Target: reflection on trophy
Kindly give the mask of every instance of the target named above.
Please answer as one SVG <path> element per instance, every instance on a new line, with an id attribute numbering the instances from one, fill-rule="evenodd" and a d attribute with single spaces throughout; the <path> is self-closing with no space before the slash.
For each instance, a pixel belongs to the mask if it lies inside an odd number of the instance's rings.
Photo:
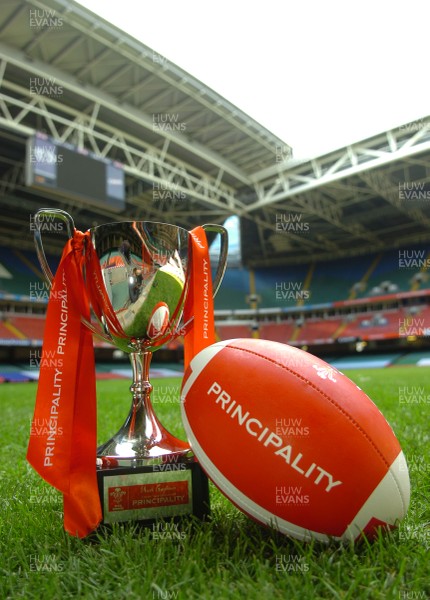
<path id="1" fill-rule="evenodd" d="M 124 423 L 117 433 L 97 449 L 97 472 L 104 522 L 135 520 L 143 521 L 189 514 L 203 518 L 209 511 L 208 483 L 188 444 L 169 433 L 161 424 L 153 411 L 150 398 L 152 387 L 149 380 L 149 369 L 152 353 L 165 343 L 187 332 L 190 322 L 184 324 L 183 313 L 189 291 L 191 271 L 191 233 L 172 224 L 140 221 L 111 223 L 92 228 L 89 232 L 100 268 L 101 283 L 86 266 L 85 278 L 87 283 L 94 279 L 98 310 L 94 310 L 96 323 L 83 321 L 92 332 L 130 355 L 133 374 L 131 409 Z M 35 239 L 40 263 L 48 280 L 52 282 L 52 275 L 43 250 L 40 225 L 45 217 L 55 217 L 65 222 L 71 239 L 75 230 L 71 215 L 61 210 L 40 209 L 35 216 Z M 227 254 L 227 231 L 219 225 L 203 225 L 209 241 L 216 236 L 220 236 L 219 254 L 213 284 L 213 296 L 217 292 L 225 271 Z"/>

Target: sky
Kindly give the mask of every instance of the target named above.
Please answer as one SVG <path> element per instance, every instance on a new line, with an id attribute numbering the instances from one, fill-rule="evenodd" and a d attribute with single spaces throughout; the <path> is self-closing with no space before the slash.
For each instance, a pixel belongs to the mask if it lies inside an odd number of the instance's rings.
<path id="1" fill-rule="evenodd" d="M 291 146 L 295 158 L 309 158 L 335 149 L 425 116 L 429 113 L 428 52 L 428 29 L 430 21 L 430 3 L 425 0 L 402 2 L 382 0 L 325 0 L 221 0 L 211 3 L 200 0 L 80 0 L 80 3 L 133 36 L 210 87 Z"/>

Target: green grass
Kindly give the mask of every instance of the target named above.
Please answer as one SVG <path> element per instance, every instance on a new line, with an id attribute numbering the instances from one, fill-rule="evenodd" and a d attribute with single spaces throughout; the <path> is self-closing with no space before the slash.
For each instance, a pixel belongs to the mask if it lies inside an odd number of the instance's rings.
<path id="1" fill-rule="evenodd" d="M 403 386 L 409 386 L 409 399 L 430 394 L 429 374 L 426 368 L 403 367 L 379 370 L 348 371 L 347 375 L 373 398 L 391 424 L 405 452 L 409 464 L 412 489 L 412 499 L 408 515 L 396 531 L 381 535 L 373 542 L 345 546 L 301 543 L 259 526 L 233 507 L 215 488 L 211 487 L 212 521 L 203 524 L 186 521 L 179 525 L 180 539 L 153 539 L 151 529 L 138 528 L 131 524 L 115 526 L 110 533 L 99 533 L 93 540 L 78 540 L 67 535 L 62 528 L 62 507 L 60 494 L 45 484 L 25 461 L 25 456 L 36 388 L 34 384 L 7 384 L 0 386 L 0 425 L 2 452 L 0 490 L 0 598 L 51 599 L 83 598 L 122 599 L 185 598 L 258 600 L 265 599 L 374 599 L 430 598 L 430 451 L 429 436 L 430 404 L 405 402 Z M 103 381 L 98 383 L 99 425 L 99 442 L 106 441 L 122 423 L 130 403 L 126 381 Z M 179 406 L 180 379 L 154 381 L 154 406 L 163 424 L 175 434 L 183 436 Z"/>

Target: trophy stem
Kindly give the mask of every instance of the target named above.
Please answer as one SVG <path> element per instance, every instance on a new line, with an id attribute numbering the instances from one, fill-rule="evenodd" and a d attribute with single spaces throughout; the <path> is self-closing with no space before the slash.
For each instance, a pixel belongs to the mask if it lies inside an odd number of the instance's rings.
<path id="1" fill-rule="evenodd" d="M 119 431 L 106 443 L 98 448 L 97 455 L 99 464 L 103 467 L 134 466 L 141 466 L 185 459 L 192 459 L 192 453 L 188 444 L 174 436 L 164 428 L 154 413 L 151 402 L 151 394 L 153 387 L 149 380 L 149 371 L 152 355 L 150 351 L 144 349 L 130 353 L 130 358 L 133 374 L 133 380 L 130 390 L 132 394 L 132 404 L 128 417 Z"/>
<path id="2" fill-rule="evenodd" d="M 146 419 L 152 414 L 152 407 L 150 398 L 153 387 L 149 380 L 149 370 L 152 357 L 152 353 L 148 351 L 141 352 L 131 352 L 130 359 L 133 375 L 133 382 L 130 388 L 132 395 L 132 405 L 130 414 L 129 433 L 129 438 L 132 440 L 136 433 L 136 426 L 141 430 L 143 425 L 146 431 Z M 156 418 L 151 424 L 150 422 L 149 433 L 152 433 L 151 428 L 158 430 Z"/>

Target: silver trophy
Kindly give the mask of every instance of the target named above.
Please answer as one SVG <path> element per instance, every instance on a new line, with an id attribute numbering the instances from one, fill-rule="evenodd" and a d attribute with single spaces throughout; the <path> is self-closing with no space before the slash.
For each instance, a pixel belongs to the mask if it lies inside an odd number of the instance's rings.
<path id="1" fill-rule="evenodd" d="M 169 341 L 186 332 L 191 323 L 183 323 L 183 311 L 189 289 L 190 275 L 190 232 L 180 227 L 164 223 L 140 221 L 110 223 L 88 229 L 100 266 L 104 288 L 103 293 L 109 308 L 91 322 L 84 321 L 85 325 L 97 336 L 129 354 L 133 373 L 131 409 L 123 425 L 115 435 L 97 449 L 97 467 L 104 522 L 135 520 L 151 522 L 155 519 L 191 514 L 202 518 L 207 514 L 209 507 L 207 480 L 187 443 L 175 437 L 164 428 L 154 413 L 151 403 L 152 386 L 149 379 L 149 371 L 152 353 Z M 39 261 L 48 282 L 52 285 L 53 275 L 47 261 L 42 242 L 43 223 L 56 217 L 64 222 L 70 239 L 75 231 L 73 219 L 67 212 L 57 209 L 39 209 L 34 218 L 36 247 Z M 220 236 L 219 250 L 213 283 L 213 296 L 218 290 L 226 268 L 228 242 L 226 229 L 219 225 L 202 225 L 209 239 Z M 112 313 L 116 317 L 122 332 L 120 336 L 112 325 Z M 85 279 L 93 275 L 86 272 Z"/>

